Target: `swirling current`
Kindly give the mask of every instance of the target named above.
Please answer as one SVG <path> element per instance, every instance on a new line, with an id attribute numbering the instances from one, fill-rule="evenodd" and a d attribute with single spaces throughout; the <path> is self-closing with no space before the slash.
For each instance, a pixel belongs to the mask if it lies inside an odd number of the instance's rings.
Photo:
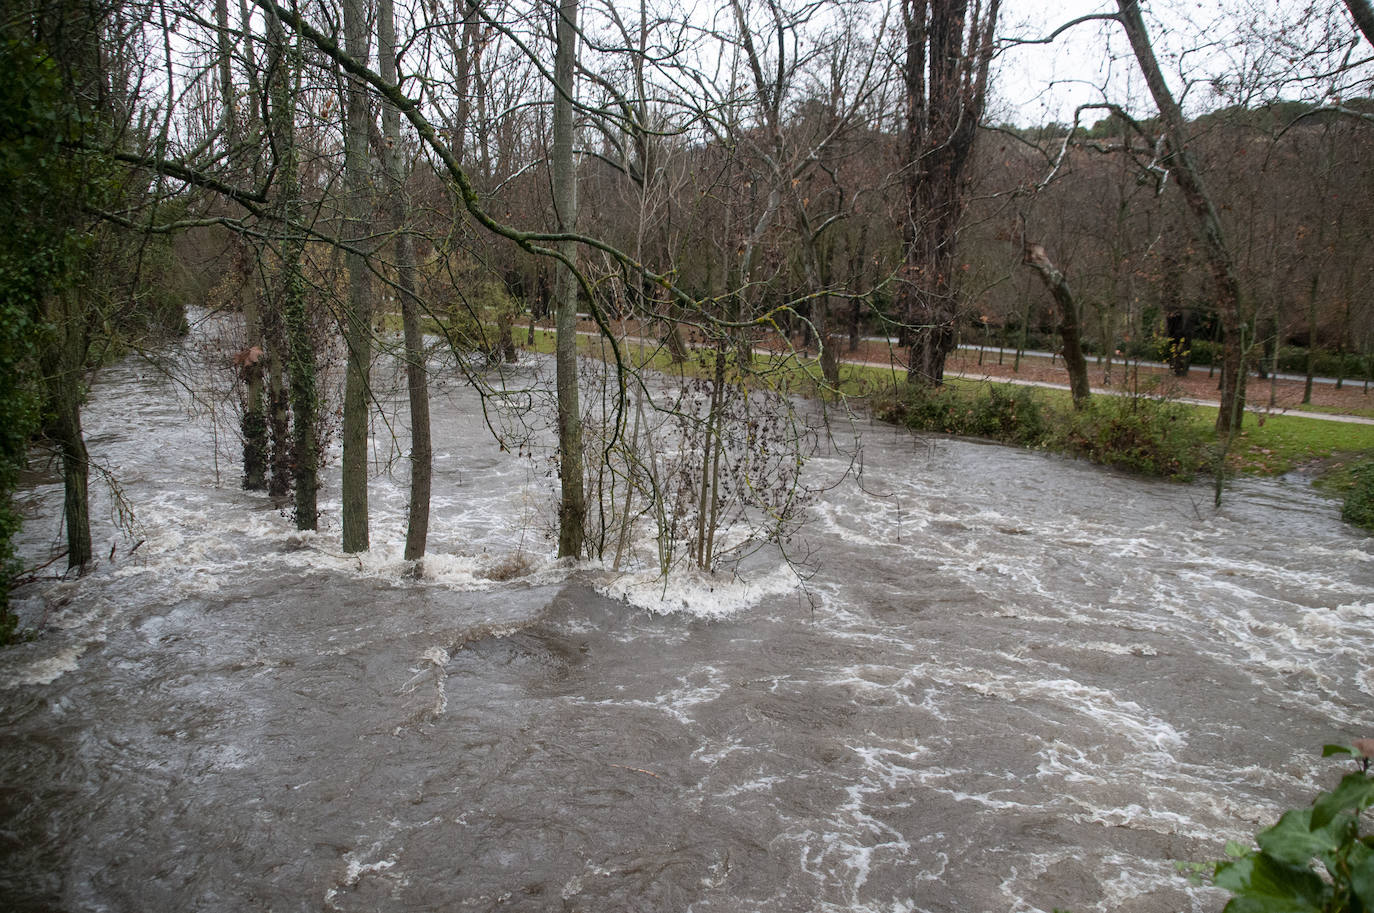
<path id="1" fill-rule="evenodd" d="M 553 561 L 548 461 L 503 451 L 486 431 L 476 395 L 458 380 L 435 383 L 436 484 L 431 552 L 418 575 L 401 558 L 405 508 L 404 417 L 377 428 L 371 552 L 347 557 L 337 547 L 337 489 L 325 486 L 322 532 L 298 534 L 283 512 L 237 486 L 232 425 L 147 362 L 131 359 L 104 372 L 85 413 L 92 458 L 118 489 L 96 482 L 98 568 L 83 578 L 41 580 L 19 591 L 17 607 L 42 636 L 0 652 L 0 897 L 8 911 L 759 911 L 1219 911 L 1225 896 L 1177 875 L 1175 861 L 1218 859 L 1227 840 L 1245 838 L 1341 775 L 1319 747 L 1374 732 L 1374 548 L 1300 477 L 1234 483 L 1218 510 L 1207 487 L 1146 481 L 1049 456 L 856 422 L 812 460 L 807 472 L 838 480 L 815 498 L 793 547 L 810 569 L 804 582 L 775 551 L 759 554 L 735 577 L 674 579 Z M 60 538 L 61 483 L 40 475 L 24 493 L 23 556 L 36 564 Z M 133 510 L 131 536 L 115 528 L 120 503 Z"/>

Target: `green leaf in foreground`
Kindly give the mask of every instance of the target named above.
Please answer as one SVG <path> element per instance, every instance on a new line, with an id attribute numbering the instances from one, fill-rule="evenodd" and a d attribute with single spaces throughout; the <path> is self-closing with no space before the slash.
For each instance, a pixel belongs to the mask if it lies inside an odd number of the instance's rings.
<path id="1" fill-rule="evenodd" d="M 1374 778 L 1368 777 L 1368 760 L 1374 752 L 1374 739 L 1356 739 L 1351 746 L 1326 745 L 1322 756 L 1357 755 L 1361 769 L 1342 778 L 1335 788 L 1318 796 L 1312 806 L 1286 811 L 1276 824 L 1256 834 L 1257 850 L 1227 844 L 1227 854 L 1233 858 L 1216 864 L 1213 885 L 1233 893 L 1224 913 L 1374 913 L 1374 834 L 1361 834 L 1362 813 L 1374 803 Z M 1325 872 L 1315 867 L 1319 861 Z"/>
<path id="2" fill-rule="evenodd" d="M 1231 891 L 1235 897 L 1226 905 L 1224 913 L 1322 913 L 1332 889 L 1308 868 L 1285 864 L 1259 851 L 1241 859 L 1219 863 L 1214 880 L 1216 886 Z"/>
<path id="3" fill-rule="evenodd" d="M 1367 842 L 1371 838 L 1366 838 L 1365 841 L 1359 842 L 1352 847 L 1347 860 L 1350 867 L 1350 881 L 1352 892 L 1359 900 L 1366 911 L 1374 910 L 1374 851 Z"/>
<path id="4" fill-rule="evenodd" d="M 1374 781 L 1361 772 L 1356 772 L 1345 775 L 1335 790 L 1319 797 L 1312 809 L 1311 824 L 1313 828 L 1324 828 L 1336 815 L 1345 810 L 1352 810 L 1357 813 L 1374 804 Z"/>
<path id="5" fill-rule="evenodd" d="M 1263 853 L 1282 863 L 1305 868 L 1313 857 L 1321 860 L 1328 870 L 1332 869 L 1336 853 L 1342 845 L 1355 837 L 1356 823 L 1350 815 L 1327 821 L 1323 826 L 1313 827 L 1314 808 L 1291 810 L 1285 813 L 1277 824 L 1257 834 L 1257 841 Z"/>

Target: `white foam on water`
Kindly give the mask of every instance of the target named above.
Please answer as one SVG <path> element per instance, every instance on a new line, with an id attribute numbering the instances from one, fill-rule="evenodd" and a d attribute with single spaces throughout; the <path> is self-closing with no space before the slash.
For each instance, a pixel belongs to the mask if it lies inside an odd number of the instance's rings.
<path id="1" fill-rule="evenodd" d="M 722 674 L 720 669 L 707 665 L 699 667 L 689 675 L 676 678 L 679 687 L 663 690 L 651 700 L 643 699 L 609 699 L 586 702 L 595 706 L 630 706 L 658 710 L 685 725 L 693 723 L 691 711 L 696 706 L 714 701 L 732 686 Z M 694 682 L 695 678 L 704 678 L 703 683 Z M 723 757 L 728 750 L 717 756 Z"/>
<path id="2" fill-rule="evenodd" d="M 88 644 L 78 643 L 61 648 L 56 654 L 42 658 L 10 671 L 5 678 L 4 687 L 11 687 L 31 685 L 49 685 L 63 675 L 79 668 L 79 661 L 86 651 Z"/>
<path id="3" fill-rule="evenodd" d="M 1083 823 L 1099 824 L 1110 827 L 1126 827 L 1170 835 L 1184 835 L 1199 839 L 1214 837 L 1216 833 L 1212 828 L 1200 825 L 1193 817 L 1157 808 L 1146 808 L 1138 804 L 1133 803 L 1122 807 L 1106 808 L 1091 808 L 1086 812 L 1069 816 L 1074 820 Z"/>
<path id="4" fill-rule="evenodd" d="M 381 843 L 374 843 L 366 852 L 350 851 L 345 857 L 347 864 L 341 883 L 328 889 L 324 897 L 324 903 L 330 908 L 339 909 L 335 902 L 342 889 L 354 889 L 365 876 L 384 874 L 394 868 L 398 858 L 393 854 L 383 859 L 372 861 L 366 861 L 367 855 L 379 852 L 381 848 Z"/>
<path id="5" fill-rule="evenodd" d="M 756 750 L 753 746 L 747 745 L 737 737 L 733 737 L 714 745 L 704 743 L 690 754 L 692 759 L 709 767 L 714 767 L 731 755 L 742 752 L 752 752 Z"/>
<path id="6" fill-rule="evenodd" d="M 1049 913 L 1039 902 L 1055 908 L 1057 898 L 1043 896 L 1054 889 L 1053 881 L 1046 887 L 1036 883 L 1057 866 L 1066 865 L 1077 871 L 1087 868 L 1086 874 L 1095 880 L 1099 899 L 1094 903 L 1074 907 L 1101 913 L 1113 913 L 1141 899 L 1164 893 L 1171 896 L 1175 891 L 1183 895 L 1189 909 L 1197 912 L 1218 907 L 1222 892 L 1208 887 L 1190 885 L 1174 866 L 1174 860 L 1135 857 L 1117 853 L 1109 853 L 1100 858 L 1083 857 L 1070 850 L 1022 855 L 1019 865 L 1013 865 L 998 887 L 1007 909 L 1016 913 Z"/>
<path id="7" fill-rule="evenodd" d="M 730 785 L 724 789 L 713 793 L 713 798 L 717 800 L 729 799 L 747 793 L 769 793 L 778 785 L 787 782 L 787 778 L 773 775 L 761 775 L 750 779 L 742 779 L 738 782 Z"/>
<path id="8" fill-rule="evenodd" d="M 685 614 L 704 619 L 726 619 L 756 606 L 769 597 L 795 592 L 800 585 L 794 571 L 783 563 L 764 575 L 747 577 L 739 576 L 727 577 L 691 569 L 678 571 L 666 579 L 651 571 L 624 573 L 596 585 L 597 592 L 610 598 L 620 600 L 632 606 L 658 615 Z"/>
<path id="9" fill-rule="evenodd" d="M 1155 648 L 1146 644 L 1134 643 L 1123 644 L 1112 642 L 1102 642 L 1098 641 L 1078 644 L 1079 649 L 1106 653 L 1116 655 L 1126 655 L 1142 657 L 1154 657 L 1159 655 Z"/>
<path id="10" fill-rule="evenodd" d="M 986 669 L 928 667 L 923 668 L 924 676 L 968 689 L 976 693 L 1012 702 L 1027 699 L 1063 706 L 1092 722 L 1097 729 L 1131 741 L 1137 752 L 1157 752 L 1167 756 L 1187 744 L 1184 736 L 1164 720 L 1146 711 L 1137 703 L 1118 697 L 1115 693 L 1071 679 L 1038 679 L 990 673 Z"/>

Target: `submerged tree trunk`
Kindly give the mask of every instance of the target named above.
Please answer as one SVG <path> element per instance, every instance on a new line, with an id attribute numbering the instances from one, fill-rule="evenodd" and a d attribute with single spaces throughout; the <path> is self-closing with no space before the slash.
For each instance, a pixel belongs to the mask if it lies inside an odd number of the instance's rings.
<path id="1" fill-rule="evenodd" d="M 294 75 L 297 71 L 295 56 L 288 47 L 281 21 L 269 13 L 269 39 L 275 59 L 269 91 L 270 117 L 269 129 L 278 154 L 276 203 L 281 225 L 278 241 L 281 260 L 277 303 L 286 336 L 288 395 L 291 413 L 292 471 L 296 528 L 309 531 L 317 529 L 318 455 L 316 431 L 319 408 L 315 354 L 307 308 L 305 281 L 300 269 L 305 245 L 297 227 L 301 208 L 295 123 Z"/>
<path id="2" fill-rule="evenodd" d="M 1187 145 L 1185 121 L 1157 63 L 1137 0 L 1118 0 L 1119 17 L 1160 114 L 1169 153 L 1168 164 L 1192 215 L 1213 276 L 1217 309 L 1223 329 L 1221 392 L 1216 431 L 1223 434 L 1239 429 L 1243 418 L 1245 377 L 1247 357 L 1242 337 L 1244 332 L 1241 316 L 1241 293 L 1231 254 L 1225 240 L 1217 212 Z"/>
<path id="3" fill-rule="evenodd" d="M 291 490 L 293 478 L 292 463 L 292 445 L 289 426 L 290 409 L 283 354 L 287 348 L 280 305 L 277 301 L 278 307 L 269 310 L 263 323 L 264 357 L 267 396 L 266 400 L 270 448 L 268 484 L 269 495 L 274 499 L 284 498 Z"/>
<path id="4" fill-rule="evenodd" d="M 370 123 L 367 93 L 359 78 L 349 75 L 346 80 L 345 149 L 345 188 L 348 237 L 352 244 L 346 258 L 348 277 L 348 299 L 345 309 L 343 331 L 347 354 L 342 442 L 342 548 L 347 554 L 369 549 L 368 487 L 368 454 L 372 305 L 367 261 L 358 250 L 369 233 L 370 212 L 368 135 Z M 363 0 L 343 0 L 344 41 L 348 55 L 355 61 L 368 60 L 368 44 Z"/>
<path id="5" fill-rule="evenodd" d="M 576 321 L 578 281 L 570 266 L 561 263 L 556 266 L 555 290 L 556 310 L 556 375 L 561 498 L 559 514 L 559 557 L 577 557 L 582 551 L 586 510 L 583 475 L 582 440 L 578 384 Z M 551 162 L 555 213 L 559 232 L 573 231 L 577 214 L 577 183 L 573 144 L 575 78 L 578 0 L 560 0 L 556 33 L 555 84 Z M 577 256 L 576 244 L 566 241 L 559 244 L 560 253 L 571 262 Z"/>
<path id="6" fill-rule="evenodd" d="M 1087 364 L 1082 350 L 1079 315 L 1076 301 L 1064 275 L 1049 259 L 1043 247 L 1038 244 L 1026 243 L 1022 261 L 1036 270 L 1058 306 L 1060 314 L 1060 327 L 1065 365 L 1069 375 L 1073 404 L 1076 409 L 1081 408 L 1090 398 Z"/>
<path id="7" fill-rule="evenodd" d="M 87 351 L 86 314 L 70 300 L 71 291 L 54 295 L 47 317 L 55 332 L 44 359 L 43 371 L 46 387 L 48 421 L 45 433 L 55 445 L 62 460 L 68 568 L 84 573 L 93 558 L 89 515 L 89 460 L 81 423 L 81 405 L 84 394 Z"/>
<path id="8" fill-rule="evenodd" d="M 247 348 L 236 357 L 241 363 L 241 374 L 245 387 L 245 399 L 240 426 L 243 443 L 243 487 L 248 490 L 262 490 L 267 488 L 267 472 L 269 460 L 268 426 L 264 404 L 263 366 L 261 356 L 265 351 L 261 331 L 260 309 L 256 291 L 246 280 L 241 302 Z M 243 263 L 240 274 L 246 279 L 249 271 L 247 263 L 247 246 L 241 239 L 237 239 L 238 255 L 236 259 Z"/>
<path id="9" fill-rule="evenodd" d="M 395 236 L 395 257 L 402 315 L 408 393 L 411 423 L 411 468 L 405 560 L 410 561 L 422 558 L 426 550 L 432 483 L 432 446 L 425 356 L 415 286 L 414 247 L 406 228 L 405 176 L 400 157 L 399 110 L 389 103 L 382 108 L 383 140 L 383 163 L 388 176 L 392 226 Z M 393 0 L 378 0 L 378 21 L 380 76 L 389 83 L 396 83 L 396 45 Z"/>
<path id="10" fill-rule="evenodd" d="M 267 488 L 268 447 L 267 424 L 263 403 L 264 395 L 261 355 L 265 352 L 255 284 L 250 281 L 251 269 L 247 243 L 240 234 L 232 237 L 235 279 L 241 284 L 240 300 L 245 329 L 245 349 L 237 358 L 246 390 L 240 427 L 243 443 L 243 487 L 249 491 Z M 222 110 L 221 123 L 226 152 L 231 160 L 241 142 L 232 75 L 232 46 L 228 15 L 227 0 L 214 0 L 217 43 L 217 72 Z"/>

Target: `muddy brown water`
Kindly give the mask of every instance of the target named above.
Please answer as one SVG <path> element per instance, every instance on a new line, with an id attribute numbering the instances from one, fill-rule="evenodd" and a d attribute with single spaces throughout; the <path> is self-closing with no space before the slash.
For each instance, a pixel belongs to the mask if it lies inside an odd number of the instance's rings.
<path id="1" fill-rule="evenodd" d="M 326 491 L 326 529 L 317 537 L 295 534 L 286 516 L 235 488 L 231 430 L 144 365 L 130 361 L 111 370 L 93 394 L 87 421 L 93 455 L 119 479 L 139 525 L 132 542 L 114 532 L 102 493 L 97 551 L 116 554 L 83 580 L 47 581 L 22 590 L 19 607 L 44 635 L 0 654 L 0 897 L 6 910 L 217 911 L 255 910 L 802 911 L 1219 911 L 1225 897 L 1177 876 L 1174 861 L 1211 859 L 1342 773 L 1339 763 L 1319 759 L 1321 743 L 1374 734 L 1374 548 L 1299 478 L 1237 484 L 1216 512 L 1208 488 L 1147 482 L 1048 456 L 858 424 L 863 470 L 817 498 L 796 549 L 813 562 L 806 596 L 777 554 L 757 555 L 736 580 L 687 579 L 663 585 L 551 560 L 547 466 L 495 448 L 466 387 L 441 384 L 435 400 L 438 481 L 431 557 L 417 579 L 402 562 L 404 474 L 378 445 L 373 553 L 359 560 L 337 554 L 337 493 Z M 48 483 L 26 493 L 25 553 L 35 559 L 57 538 L 60 491 Z M 808 471 L 837 479 L 854 456 L 848 446 L 817 455 Z M 519 551 L 529 572 L 500 583 L 485 576 Z"/>

